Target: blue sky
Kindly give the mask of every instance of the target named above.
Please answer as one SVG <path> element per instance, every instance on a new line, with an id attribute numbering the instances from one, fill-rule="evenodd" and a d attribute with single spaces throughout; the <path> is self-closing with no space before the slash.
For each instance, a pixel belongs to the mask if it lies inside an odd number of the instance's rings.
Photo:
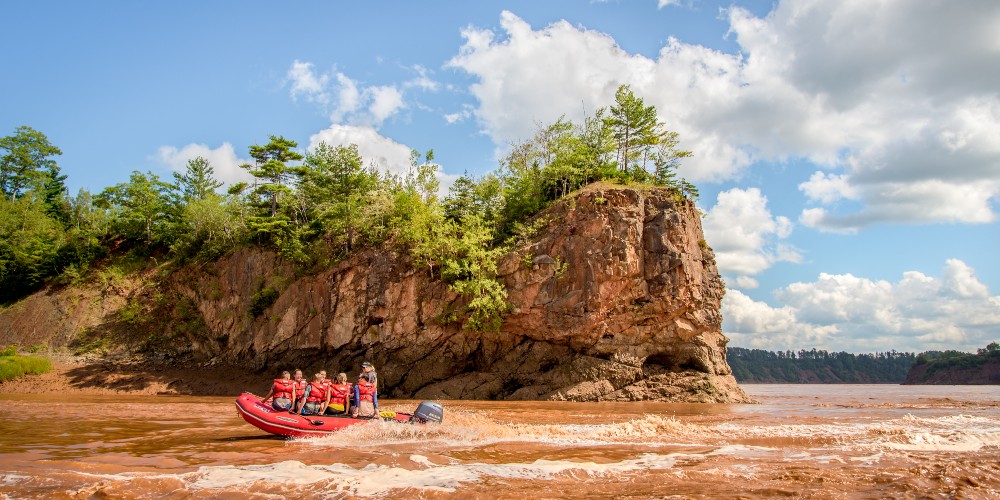
<path id="1" fill-rule="evenodd" d="M 43 132 L 65 153 L 58 159 L 71 188 L 95 191 L 127 179 L 130 170 L 151 170 L 166 177 L 195 155 L 207 156 L 223 180 L 238 181 L 248 147 L 279 133 L 307 148 L 321 141 L 358 143 L 366 157 L 388 171 L 403 168 L 409 148 L 433 149 L 447 181 L 465 171 L 478 175 L 493 170 L 508 144 L 530 136 L 536 123 L 579 117 L 609 103 L 618 84 L 628 83 L 696 155 L 680 171 L 700 188 L 706 234 L 729 289 L 722 309 L 731 345 L 775 349 L 819 348 L 864 352 L 880 350 L 973 349 L 1000 338 L 1000 286 L 998 204 L 1000 192 L 1000 4 L 992 0 L 967 0 L 961 4 L 883 0 L 866 2 L 623 0 L 600 2 L 293 2 L 19 2 L 6 5 L 0 41 L 7 49 L 0 70 L 0 135 L 26 124 Z"/>

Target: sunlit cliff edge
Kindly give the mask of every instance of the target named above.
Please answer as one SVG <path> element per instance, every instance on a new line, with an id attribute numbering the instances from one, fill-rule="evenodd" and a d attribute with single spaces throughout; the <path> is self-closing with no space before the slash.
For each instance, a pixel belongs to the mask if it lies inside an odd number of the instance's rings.
<path id="1" fill-rule="evenodd" d="M 0 344 L 45 345 L 52 350 L 99 353 L 108 358 L 129 351 L 156 362 L 246 367 L 266 375 L 294 367 L 354 372 L 364 359 L 377 364 L 382 394 L 399 398 L 605 401 L 750 402 L 750 398 L 738 387 L 727 362 L 720 307 L 724 290 L 695 205 L 665 189 L 595 186 L 558 201 L 539 215 L 547 221 L 534 236 L 502 257 L 498 270 L 511 306 L 498 332 L 465 330 L 459 318 L 467 300 L 426 269 L 416 267 L 408 255 L 388 249 L 365 249 L 320 272 L 302 277 L 275 253 L 251 247 L 240 249 L 212 263 L 174 267 L 153 262 L 128 274 L 61 288 L 48 287 L 0 311 Z M 260 301 L 264 290 L 275 290 L 276 299 Z"/>

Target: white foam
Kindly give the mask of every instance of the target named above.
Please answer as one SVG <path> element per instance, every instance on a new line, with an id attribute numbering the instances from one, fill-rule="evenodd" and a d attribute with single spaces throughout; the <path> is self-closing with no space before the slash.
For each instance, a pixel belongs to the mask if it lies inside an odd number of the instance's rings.
<path id="1" fill-rule="evenodd" d="M 427 464 L 424 468 L 413 470 L 397 467 L 371 465 L 358 469 L 343 464 L 321 465 L 307 465 L 295 460 L 263 465 L 201 467 L 198 471 L 181 475 L 182 479 L 194 489 L 224 489 L 258 482 L 303 485 L 317 485 L 326 491 L 345 491 L 364 496 L 380 495 L 395 489 L 414 488 L 419 489 L 452 492 L 463 484 L 476 483 L 487 477 L 506 479 L 543 479 L 571 471 L 593 476 L 600 476 L 643 470 L 672 468 L 676 461 L 675 456 L 667 455 L 646 454 L 637 458 L 606 464 L 560 460 L 539 460 L 529 463 L 488 464 L 482 463 L 436 465 L 420 455 L 410 457 L 412 462 Z"/>
<path id="2" fill-rule="evenodd" d="M 885 442 L 884 446 L 891 449 L 909 451 L 940 451 L 969 452 L 978 451 L 986 447 L 993 447 L 1000 446 L 1000 432 L 990 433 L 973 433 L 961 431 L 939 433 L 919 432 L 906 436 L 906 442 Z"/>
<path id="3" fill-rule="evenodd" d="M 657 415 L 649 415 L 628 421 L 608 424 L 530 424 L 499 422 L 477 413 L 453 411 L 444 423 L 424 425 L 401 425 L 390 422 L 374 421 L 350 427 L 330 436 L 297 440 L 313 446 L 347 448 L 369 448 L 373 446 L 415 443 L 437 443 L 444 446 L 477 446 L 505 442 L 526 442 L 568 446 L 593 446 L 640 443 L 659 447 L 679 440 L 698 441 L 707 434 L 715 434 L 704 427 L 681 422 L 672 417 Z"/>

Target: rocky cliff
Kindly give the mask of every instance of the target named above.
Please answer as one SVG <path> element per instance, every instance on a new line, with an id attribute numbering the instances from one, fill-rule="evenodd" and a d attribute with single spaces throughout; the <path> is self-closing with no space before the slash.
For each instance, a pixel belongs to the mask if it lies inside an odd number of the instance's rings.
<path id="1" fill-rule="evenodd" d="M 352 372 L 367 358 L 378 366 L 381 392 L 393 397 L 485 399 L 646 400 L 717 402 L 750 401 L 733 379 L 725 358 L 727 340 L 721 333 L 720 303 L 724 291 L 710 248 L 706 245 L 696 207 L 661 190 L 593 187 L 554 204 L 541 215 L 548 221 L 530 242 L 512 250 L 499 264 L 499 274 L 508 291 L 512 308 L 499 332 L 476 332 L 463 329 L 453 313 L 461 311 L 465 301 L 425 269 L 416 269 L 406 255 L 382 248 L 362 251 L 318 274 L 297 278 L 292 268 L 271 252 L 245 248 L 209 265 L 185 267 L 159 280 L 159 291 L 144 291 L 145 303 L 176 295 L 163 336 L 172 339 L 162 356 L 245 365 L 268 372 L 295 366 Z M 60 340 L 74 336 L 71 315 L 50 304 L 46 314 L 63 317 L 35 324 L 60 325 Z M 26 302 L 0 313 L 0 324 L 25 324 Z M 121 314 L 92 316 L 127 330 Z M 90 298 L 95 308 L 109 309 L 108 303 Z M 19 334 L 8 326 L 7 340 Z"/>
<path id="2" fill-rule="evenodd" d="M 936 367 L 932 364 L 917 364 L 912 367 L 902 385 L 1000 385 L 1000 359 L 994 358 L 972 366 L 963 367 L 957 366 Z"/>

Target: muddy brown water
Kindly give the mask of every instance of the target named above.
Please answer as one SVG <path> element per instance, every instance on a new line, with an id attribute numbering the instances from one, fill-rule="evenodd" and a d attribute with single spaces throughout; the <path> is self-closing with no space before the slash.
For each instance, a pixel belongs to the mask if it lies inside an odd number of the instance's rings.
<path id="1" fill-rule="evenodd" d="M 577 498 L 612 497 L 739 498 L 1000 498 L 1000 386 L 748 385 L 744 387 L 761 405 L 702 405 L 657 403 L 445 402 L 445 421 L 442 425 L 414 426 L 372 422 L 324 438 L 285 440 L 268 436 L 237 417 L 232 398 L 159 396 L 0 395 L 0 498 L 339 498 L 368 497 Z M 385 401 L 383 408 L 410 411 L 417 401 Z"/>

